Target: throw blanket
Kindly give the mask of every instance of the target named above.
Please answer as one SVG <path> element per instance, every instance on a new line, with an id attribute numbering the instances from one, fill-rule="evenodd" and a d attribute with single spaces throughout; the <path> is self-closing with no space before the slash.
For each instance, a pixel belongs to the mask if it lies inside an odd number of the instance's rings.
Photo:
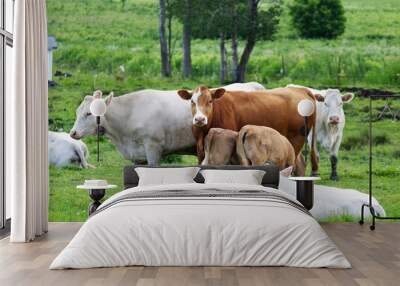
<path id="1" fill-rule="evenodd" d="M 215 198 L 228 199 L 226 198 L 235 199 L 246 199 L 248 200 L 253 199 L 269 201 L 289 205 L 309 215 L 311 215 L 307 209 L 300 203 L 281 194 L 275 190 L 274 191 L 266 190 L 267 188 L 263 190 L 250 189 L 236 190 L 235 191 L 229 190 L 220 190 L 216 188 L 210 188 L 206 186 L 203 190 L 187 190 L 183 189 L 179 190 L 150 191 L 134 192 L 130 192 L 108 201 L 102 204 L 98 210 L 92 214 L 92 216 L 119 203 L 129 201 L 135 201 L 157 199 L 173 199 L 177 200 L 192 199 L 208 199 Z"/>

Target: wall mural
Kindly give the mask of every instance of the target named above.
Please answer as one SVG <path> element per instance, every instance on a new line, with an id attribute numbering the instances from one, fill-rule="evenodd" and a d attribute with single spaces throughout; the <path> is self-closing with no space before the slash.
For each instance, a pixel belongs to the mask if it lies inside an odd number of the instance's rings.
<path id="1" fill-rule="evenodd" d="M 287 7 L 278 1 L 256 8 L 259 23 L 250 30 L 243 31 L 228 17 L 206 21 L 201 19 L 189 20 L 179 15 L 175 6 L 159 7 L 159 1 L 148 0 L 132 1 L 67 1 L 48 0 L 49 58 L 53 73 L 49 75 L 49 123 L 50 221 L 86 220 L 89 199 L 86 193 L 74 188 L 87 179 L 104 179 L 118 187 L 110 191 L 106 196 L 122 191 L 122 167 L 131 164 L 168 165 L 261 165 L 273 163 L 282 171 L 280 189 L 295 195 L 295 182 L 289 181 L 288 176 L 321 176 L 321 181 L 315 187 L 315 203 L 311 213 L 318 218 L 341 221 L 358 219 L 361 205 L 368 201 L 367 127 L 368 113 L 368 94 L 392 94 L 400 82 L 395 65 L 400 66 L 400 51 L 391 49 L 391 59 L 387 61 L 380 56 L 388 47 L 372 39 L 377 51 L 366 52 L 361 48 L 370 42 L 368 31 L 359 31 L 352 21 L 347 21 L 345 30 L 316 37 L 301 33 L 301 27 L 288 24 L 295 13 L 282 13 Z M 379 214 L 397 214 L 395 201 L 400 199 L 400 195 L 391 193 L 392 179 L 400 174 L 399 136 L 398 125 L 400 102 L 374 100 L 376 162 L 374 168 L 380 183 L 374 203 Z M 105 107 L 105 114 L 97 118 L 90 105 L 96 100 L 101 100 Z M 203 1 L 193 1 L 194 8 L 200 8 Z M 206 17 L 214 7 L 208 7 L 202 16 Z M 238 16 L 244 26 L 249 19 Z M 98 142 L 100 148 L 99 161 L 96 157 Z M 361 0 L 353 7 L 363 7 Z M 345 14 L 350 19 L 358 16 Z M 178 6 L 181 1 L 172 1 Z"/>

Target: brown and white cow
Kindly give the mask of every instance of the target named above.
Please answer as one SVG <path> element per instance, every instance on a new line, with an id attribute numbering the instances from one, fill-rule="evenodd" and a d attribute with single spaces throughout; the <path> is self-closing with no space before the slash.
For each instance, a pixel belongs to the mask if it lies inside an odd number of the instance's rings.
<path id="1" fill-rule="evenodd" d="M 238 136 L 238 132 L 226 129 L 216 128 L 211 128 L 205 138 L 205 157 L 203 161 L 202 160 L 202 165 L 219 165 L 238 164 L 238 160 L 236 154 L 236 144 Z"/>
<path id="2" fill-rule="evenodd" d="M 178 93 L 183 99 L 191 101 L 192 117 L 192 129 L 197 145 L 197 152 L 199 163 L 201 163 L 205 157 L 204 150 L 204 139 L 210 129 L 214 127 L 238 131 L 244 126 L 249 124 L 254 125 L 271 127 L 276 130 L 288 139 L 294 148 L 296 156 L 300 153 L 305 141 L 304 130 L 304 119 L 297 113 L 297 106 L 300 101 L 304 99 L 312 100 L 315 104 L 315 99 L 311 92 L 302 88 L 280 88 L 264 91 L 242 92 L 244 91 L 227 91 L 222 88 L 211 90 L 204 86 L 200 86 L 193 91 L 185 90 L 179 90 Z M 312 170 L 315 175 L 318 170 L 318 160 L 315 152 L 315 148 L 311 148 L 311 154 Z M 307 130 L 311 130 L 315 125 L 315 114 L 312 114 L 308 121 Z M 313 147 L 316 141 L 313 140 Z M 315 138 L 315 134 L 311 137 Z"/>
<path id="3" fill-rule="evenodd" d="M 265 126 L 245 125 L 240 131 L 237 140 L 237 154 L 240 164 L 245 166 L 252 165 L 263 165 L 269 161 L 274 163 L 282 170 L 288 167 L 295 165 L 295 152 L 293 147 L 286 137 L 282 136 L 279 132 L 274 129 Z"/>

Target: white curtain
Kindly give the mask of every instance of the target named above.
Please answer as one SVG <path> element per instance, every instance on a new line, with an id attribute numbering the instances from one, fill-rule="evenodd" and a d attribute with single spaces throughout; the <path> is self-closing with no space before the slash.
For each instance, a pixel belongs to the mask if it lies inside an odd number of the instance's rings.
<path id="1" fill-rule="evenodd" d="M 47 100 L 48 96 L 47 85 L 47 25 L 45 0 L 16 0 L 15 5 L 14 55 L 15 59 L 14 74 L 14 93 L 9 100 L 6 120 L 7 124 L 6 129 L 7 138 L 6 143 L 6 162 L 8 170 L 6 180 L 7 187 L 11 188 L 11 231 L 10 242 L 28 242 L 48 231 L 48 151 L 47 147 L 48 113 Z"/>

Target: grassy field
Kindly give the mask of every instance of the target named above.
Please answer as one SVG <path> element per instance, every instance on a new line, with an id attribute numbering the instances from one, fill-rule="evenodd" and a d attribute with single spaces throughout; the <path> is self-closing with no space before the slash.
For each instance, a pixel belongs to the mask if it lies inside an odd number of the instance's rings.
<path id="1" fill-rule="evenodd" d="M 102 0 L 71 1 L 47 0 L 48 12 L 49 34 L 56 36 L 59 46 L 54 55 L 54 69 L 73 74 L 67 78 L 55 78 L 59 86 L 49 89 L 49 123 L 51 129 L 69 131 L 75 119 L 75 109 L 86 94 L 91 94 L 94 89 L 113 90 L 116 95 L 143 88 L 172 89 L 183 87 L 193 87 L 199 84 L 218 85 L 218 46 L 216 41 L 194 40 L 192 49 L 193 63 L 193 78 L 184 80 L 180 77 L 180 26 L 175 23 L 175 42 L 173 66 L 174 74 L 170 80 L 159 77 L 158 12 L 158 0 L 129 0 L 123 10 L 120 1 Z M 400 91 L 400 3 L 396 0 L 345 0 L 347 22 L 346 31 L 341 38 L 332 41 L 299 39 L 291 28 L 288 16 L 284 13 L 275 41 L 258 43 L 250 62 L 247 79 L 259 81 L 269 87 L 281 86 L 290 83 L 306 84 L 314 87 L 337 86 L 343 88 L 350 87 L 377 88 L 396 91 Z M 103 178 L 122 187 L 122 167 L 127 163 L 108 140 L 102 140 L 100 165 L 95 162 L 95 138 L 84 138 L 91 153 L 90 162 L 97 165 L 97 169 L 82 170 L 74 166 L 62 169 L 50 168 L 50 221 L 83 221 L 87 215 L 88 195 L 83 191 L 77 191 L 74 186 L 89 178 Z M 339 156 L 339 182 L 329 181 L 329 162 L 327 153 L 322 152 L 320 171 L 324 184 L 367 191 L 368 185 L 368 160 L 366 131 L 367 127 L 368 101 L 357 97 L 351 104 L 345 106 L 347 120 L 344 141 Z M 400 191 L 397 187 L 400 176 L 400 122 L 387 119 L 375 123 L 376 137 L 374 173 L 375 194 L 390 215 L 400 214 Z M 162 163 L 196 163 L 193 156 L 168 156 Z M 383 107 L 384 102 L 378 101 L 373 103 L 375 115 Z M 394 104 L 400 110 L 400 101 Z M 338 221 L 352 218 L 337 218 Z M 120 188 L 108 194 L 122 190 Z"/>

